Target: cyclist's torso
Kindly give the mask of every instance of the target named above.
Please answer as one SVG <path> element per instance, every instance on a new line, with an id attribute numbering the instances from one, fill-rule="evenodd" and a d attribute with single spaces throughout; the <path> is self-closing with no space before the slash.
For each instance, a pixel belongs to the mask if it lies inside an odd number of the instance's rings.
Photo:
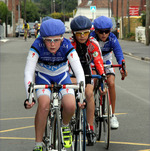
<path id="1" fill-rule="evenodd" d="M 38 62 L 36 66 L 36 71 L 39 71 L 46 74 L 53 76 L 55 76 L 62 73 L 66 71 L 68 71 L 67 55 L 73 50 L 73 46 L 71 45 L 70 41 L 64 38 L 64 39 L 59 49 L 56 53 L 57 54 L 53 54 L 48 51 L 44 43 L 42 38 L 40 37 L 35 40 L 35 41 L 32 45 L 30 50 L 33 51 L 39 55 Z"/>
<path id="2" fill-rule="evenodd" d="M 25 24 L 23 24 L 23 29 L 28 30 L 29 28 L 29 24 L 27 23 Z"/>
<path id="3" fill-rule="evenodd" d="M 78 54 L 85 73 L 89 70 L 86 69 L 91 68 L 89 69 L 92 73 L 91 64 L 90 66 L 91 61 L 94 61 L 97 71 L 98 69 L 99 74 L 102 74 L 103 70 L 102 63 L 103 65 L 103 61 L 101 55 L 101 51 L 98 43 L 95 38 L 91 37 L 87 40 L 86 44 L 78 44 L 72 37 L 71 42 L 72 44 L 76 50 Z"/>
<path id="4" fill-rule="evenodd" d="M 113 33 L 110 33 L 110 34 L 106 42 L 101 41 L 97 36 L 96 37 L 95 31 L 91 33 L 91 36 L 94 36 L 98 41 L 102 52 L 104 63 L 108 62 L 112 62 L 112 51 L 113 51 L 117 60 L 118 64 L 122 64 L 121 63 L 124 57 L 123 56 L 122 50 L 117 38 Z"/>

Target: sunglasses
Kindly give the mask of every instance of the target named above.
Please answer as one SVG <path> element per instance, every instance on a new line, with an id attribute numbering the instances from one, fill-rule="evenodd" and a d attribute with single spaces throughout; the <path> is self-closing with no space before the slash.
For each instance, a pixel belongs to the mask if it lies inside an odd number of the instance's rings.
<path id="1" fill-rule="evenodd" d="M 107 34 L 111 31 L 109 30 L 98 30 L 99 35 L 100 34 L 104 34 L 103 33 Z"/>
<path id="2" fill-rule="evenodd" d="M 75 35 L 79 37 L 80 36 L 81 38 L 81 35 L 86 36 L 88 36 L 90 34 L 90 30 L 86 30 L 88 31 L 81 32 L 77 31 L 78 32 L 74 32 Z"/>
<path id="3" fill-rule="evenodd" d="M 53 43 L 51 42 L 55 43 L 59 42 L 64 38 L 62 37 L 58 38 L 53 38 L 55 39 L 47 38 L 43 38 L 43 40 L 47 43 Z"/>

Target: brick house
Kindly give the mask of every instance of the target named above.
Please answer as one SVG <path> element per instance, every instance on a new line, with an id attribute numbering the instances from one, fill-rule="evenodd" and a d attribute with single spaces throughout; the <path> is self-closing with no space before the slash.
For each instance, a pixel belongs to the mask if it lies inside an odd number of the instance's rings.
<path id="1" fill-rule="evenodd" d="M 7 6 L 8 6 L 8 10 L 11 11 L 13 10 L 13 4 L 14 2 L 15 10 L 15 21 L 17 24 L 18 20 L 18 10 L 19 0 L 6 0 L 8 1 Z"/>
<path id="2" fill-rule="evenodd" d="M 91 20 L 92 18 L 92 12 L 90 12 L 90 6 L 96 6 L 96 12 L 94 14 L 94 18 L 96 18 L 102 15 L 109 17 L 114 16 L 112 17 L 117 17 L 117 1 L 118 1 L 118 17 L 121 17 L 122 9 L 121 5 L 122 0 L 83 0 L 78 0 L 78 3 L 77 12 L 75 16 L 75 17 L 79 15 L 84 15 L 90 18 Z M 143 11 L 141 10 L 146 10 L 145 4 L 146 6 L 146 0 L 129 0 L 129 6 L 135 6 L 139 7 L 139 12 Z M 123 16 L 127 16 L 127 0 L 123 0 L 123 4 L 124 12 Z"/>

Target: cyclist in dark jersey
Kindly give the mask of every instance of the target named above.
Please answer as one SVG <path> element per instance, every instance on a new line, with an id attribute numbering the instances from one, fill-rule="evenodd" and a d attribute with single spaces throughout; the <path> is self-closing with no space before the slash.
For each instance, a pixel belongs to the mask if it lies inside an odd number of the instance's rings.
<path id="1" fill-rule="evenodd" d="M 101 51 L 98 43 L 95 38 L 91 37 L 90 36 L 90 29 L 92 25 L 91 20 L 84 16 L 79 16 L 75 18 L 72 21 L 70 26 L 72 30 L 73 36 L 71 39 L 71 42 L 78 54 L 85 74 L 90 75 L 92 74 L 91 62 L 93 61 L 99 74 L 103 76 L 104 76 L 104 72 L 103 61 L 101 54 Z M 89 141 L 90 137 L 91 139 L 89 142 L 88 140 L 88 145 L 93 146 L 96 141 L 95 135 L 93 131 L 93 125 L 95 106 L 94 101 L 93 86 L 94 84 L 92 79 L 90 78 L 86 78 L 86 85 L 85 92 L 87 103 L 87 117 L 88 127 L 87 136 Z"/>

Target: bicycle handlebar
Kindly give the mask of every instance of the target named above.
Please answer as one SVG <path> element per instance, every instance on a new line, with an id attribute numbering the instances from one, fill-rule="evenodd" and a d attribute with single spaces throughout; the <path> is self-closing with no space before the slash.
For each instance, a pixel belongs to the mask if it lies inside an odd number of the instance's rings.
<path id="1" fill-rule="evenodd" d="M 28 98 L 30 105 L 32 102 L 32 94 L 35 89 L 46 89 L 50 88 L 51 89 L 55 89 L 60 90 L 61 88 L 64 89 L 69 89 L 70 88 L 78 90 L 79 88 L 80 93 L 83 93 L 84 91 L 84 84 L 82 80 L 79 84 L 80 85 L 75 84 L 77 85 L 73 84 L 66 84 L 60 85 L 62 84 L 55 84 L 57 83 L 50 85 L 36 85 L 32 82 L 30 83 L 28 91 L 29 92 L 29 96 Z"/>
<path id="2" fill-rule="evenodd" d="M 109 65 L 105 64 L 104 63 L 104 68 L 117 67 L 123 68 L 122 69 L 125 74 L 126 77 L 126 71 L 125 60 L 123 58 L 122 63 L 123 64 L 112 65 L 114 64 L 107 64 Z M 121 79 L 124 80 L 123 76 Z"/>

